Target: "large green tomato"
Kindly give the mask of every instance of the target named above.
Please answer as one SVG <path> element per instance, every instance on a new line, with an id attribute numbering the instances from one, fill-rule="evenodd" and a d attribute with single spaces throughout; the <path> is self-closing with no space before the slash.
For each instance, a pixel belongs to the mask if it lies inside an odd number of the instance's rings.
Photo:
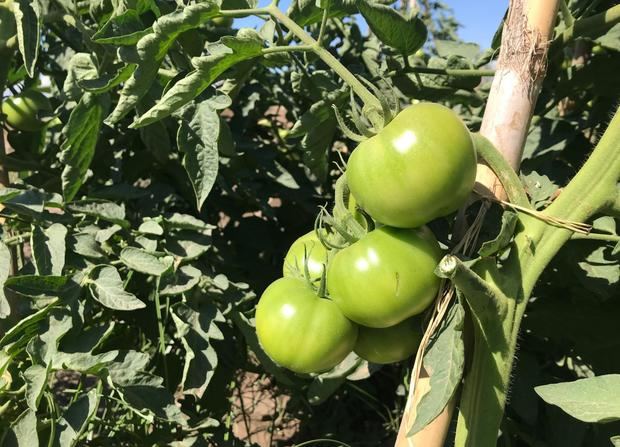
<path id="1" fill-rule="evenodd" d="M 323 245 L 318 238 L 314 230 L 297 239 L 290 247 L 285 257 L 283 267 L 283 275 L 286 277 L 298 277 L 300 273 L 303 276 L 305 272 L 304 267 L 304 259 L 306 259 L 310 281 L 320 281 L 324 267 L 327 263 L 328 251 Z"/>
<path id="2" fill-rule="evenodd" d="M 38 114 L 44 111 L 51 111 L 51 106 L 47 97 L 41 93 L 35 90 L 25 90 L 19 94 L 8 98 L 2 104 L 2 113 L 6 115 L 6 121 L 13 128 L 24 131 L 37 131 L 44 127 L 45 123 L 39 119 Z"/>
<path id="3" fill-rule="evenodd" d="M 395 325 L 407 318 L 420 313 L 434 300 L 440 281 L 434 271 L 442 256 L 438 243 L 428 228 L 410 229 L 400 229 L 388 227 L 380 227 L 370 232 L 360 240 L 336 253 L 330 261 L 327 276 L 327 288 L 332 299 L 347 317 L 363 326 L 381 328 Z"/>
<path id="4" fill-rule="evenodd" d="M 413 317 L 405 320 L 394 326 L 383 328 L 371 328 L 360 326 L 357 341 L 354 350 L 355 353 L 364 359 L 374 363 L 383 364 L 398 362 L 411 356 L 417 351 L 423 335 L 421 328 L 421 320 L 417 317 Z"/>
<path id="5" fill-rule="evenodd" d="M 332 300 L 319 297 L 304 280 L 293 278 L 281 278 L 272 283 L 264 292 L 256 308 L 256 328 L 259 341 L 266 353 L 278 364 L 299 373 L 317 373 L 331 369 L 343 360 L 352 350 L 356 342 L 358 330 L 357 326 L 343 315 Z"/>
<path id="6" fill-rule="evenodd" d="M 403 110 L 378 134 L 359 144 L 350 157 L 346 171 L 349 188 L 361 207 L 376 220 L 387 225 L 404 228 L 414 228 L 457 210 L 466 201 L 474 186 L 477 162 L 475 149 L 468 129 L 455 113 L 447 107 L 432 103 L 419 103 Z"/>

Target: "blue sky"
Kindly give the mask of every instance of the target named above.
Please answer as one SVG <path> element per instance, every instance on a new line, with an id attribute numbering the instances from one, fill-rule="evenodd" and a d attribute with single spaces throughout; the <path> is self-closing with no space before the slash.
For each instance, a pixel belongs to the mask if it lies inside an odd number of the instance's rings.
<path id="1" fill-rule="evenodd" d="M 444 3 L 454 10 L 456 19 L 463 25 L 459 32 L 460 37 L 465 41 L 478 43 L 484 49 L 489 47 L 494 33 L 508 5 L 508 0 L 485 0 L 481 1 L 465 0 L 444 0 Z M 257 25 L 260 21 L 254 18 L 247 18 L 242 20 L 238 19 L 234 22 L 236 26 L 246 26 L 253 27 Z M 289 7 L 290 0 L 281 0 L 280 7 L 285 10 Z M 260 0 L 259 4 L 268 3 L 268 1 Z"/>

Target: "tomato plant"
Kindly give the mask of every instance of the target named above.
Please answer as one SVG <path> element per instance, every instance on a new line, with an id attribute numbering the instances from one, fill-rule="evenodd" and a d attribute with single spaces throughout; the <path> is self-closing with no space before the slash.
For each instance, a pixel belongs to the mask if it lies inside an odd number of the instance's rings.
<path id="1" fill-rule="evenodd" d="M 417 317 L 412 317 L 392 326 L 384 328 L 372 328 L 359 326 L 358 337 L 355 345 L 354 352 L 364 359 L 374 363 L 383 364 L 395 363 L 404 360 L 414 354 L 417 350 L 423 335 L 422 328 L 421 319 Z"/>
<path id="2" fill-rule="evenodd" d="M 269 356 L 279 364 L 299 373 L 317 373 L 331 369 L 343 360 L 353 349 L 357 336 L 357 326 L 345 317 L 331 300 L 319 297 L 303 280 L 291 278 L 281 278 L 270 285 L 262 295 L 256 309 L 256 329 L 260 343 Z"/>
<path id="3" fill-rule="evenodd" d="M 348 318 L 364 326 L 379 328 L 392 326 L 425 310 L 435 297 L 439 286 L 439 279 L 433 273 L 442 254 L 436 239 L 428 229 L 399 229 L 388 227 L 380 227 L 370 232 L 360 240 L 337 252 L 329 264 L 327 276 L 327 286 L 330 296 Z"/>
<path id="4" fill-rule="evenodd" d="M 39 115 L 42 112 L 47 112 L 51 111 L 51 105 L 48 98 L 42 93 L 35 90 L 30 89 L 24 91 L 17 95 L 6 98 L 2 105 L 2 113 L 6 115 L 6 122 L 11 126 L 16 129 L 24 131 L 37 131 L 44 127 L 45 123 Z"/>
<path id="5" fill-rule="evenodd" d="M 322 244 L 314 231 L 311 231 L 295 240 L 289 249 L 284 259 L 283 268 L 283 276 L 295 276 L 299 277 L 305 275 L 306 264 L 310 281 L 316 281 L 320 280 L 326 267 L 328 259 L 328 251 Z"/>
<path id="6" fill-rule="evenodd" d="M 444 216 L 455 211 L 464 204 L 473 188 L 476 174 L 476 154 L 468 129 L 453 111 L 442 105 L 431 103 L 418 103 L 410 106 L 403 110 L 383 129 L 376 135 L 363 142 L 353 151 L 347 166 L 347 178 L 350 190 L 360 206 L 379 222 L 396 227 L 411 228 L 420 226 L 438 217 Z"/>

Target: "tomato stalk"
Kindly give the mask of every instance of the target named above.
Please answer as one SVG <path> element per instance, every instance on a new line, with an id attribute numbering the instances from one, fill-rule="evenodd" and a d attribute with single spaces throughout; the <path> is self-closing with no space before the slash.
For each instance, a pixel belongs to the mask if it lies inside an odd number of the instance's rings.
<path id="1" fill-rule="evenodd" d="M 486 278 L 491 287 L 498 287 L 505 297 L 498 295 L 500 299 L 514 307 L 514 312 L 509 312 L 503 320 L 500 313 L 491 311 L 484 318 L 495 318 L 502 322 L 503 334 L 497 335 L 491 344 L 483 342 L 489 336 L 476 327 L 476 341 L 470 372 L 466 378 L 462 396 L 455 446 L 494 445 L 501 422 L 512 368 L 516 351 L 518 335 L 527 304 L 538 278 L 555 255 L 574 233 L 568 229 L 549 225 L 543 220 L 521 214 L 519 231 L 516 236 L 501 276 Z M 620 178 L 620 154 L 617 149 L 617 143 L 620 139 L 620 111 L 616 113 L 607 130 L 587 162 L 554 202 L 542 213 L 555 218 L 576 221 L 586 221 L 616 200 L 616 186 Z M 505 343 L 508 349 L 502 356 L 496 347 Z M 476 293 L 464 287 L 463 291 L 468 299 Z M 455 284 L 459 289 L 464 285 L 457 280 Z"/>

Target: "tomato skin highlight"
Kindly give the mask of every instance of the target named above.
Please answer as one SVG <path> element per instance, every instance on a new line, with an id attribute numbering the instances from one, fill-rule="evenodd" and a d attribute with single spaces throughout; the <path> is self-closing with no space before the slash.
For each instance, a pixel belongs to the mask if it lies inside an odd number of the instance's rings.
<path id="1" fill-rule="evenodd" d="M 350 190 L 360 206 L 377 221 L 387 225 L 403 228 L 414 228 L 455 211 L 464 204 L 472 191 L 475 181 L 477 161 L 474 144 L 466 126 L 452 110 L 442 105 L 431 103 L 419 103 L 408 107 L 402 111 L 376 135 L 360 143 L 349 159 L 346 173 Z"/>
<path id="2" fill-rule="evenodd" d="M 383 328 L 395 325 L 408 318 L 424 311 L 435 298 L 440 282 L 434 271 L 442 256 L 438 243 L 430 231 L 426 228 L 414 229 L 401 229 L 389 227 L 380 227 L 368 233 L 365 237 L 336 253 L 330 261 L 327 276 L 327 288 L 330 296 L 346 317 L 363 326 L 378 328 Z"/>
<path id="3" fill-rule="evenodd" d="M 39 111 L 51 111 L 51 106 L 47 97 L 41 93 L 35 90 L 26 90 L 17 95 L 5 99 L 2 105 L 2 113 L 6 115 L 6 121 L 12 127 L 19 130 L 33 132 L 42 129 L 46 124 L 38 118 Z"/>
<path id="4" fill-rule="evenodd" d="M 337 365 L 352 351 L 356 341 L 358 332 L 357 326 L 343 315 L 332 300 L 319 297 L 303 280 L 292 278 L 280 278 L 271 284 L 264 292 L 256 308 L 256 328 L 259 341 L 264 350 L 276 363 L 298 373 L 316 373 L 326 371 Z"/>
<path id="5" fill-rule="evenodd" d="M 305 274 L 304 265 L 304 259 L 307 259 L 308 272 L 310 276 L 310 281 L 314 282 L 320 280 L 324 269 L 324 265 L 327 265 L 328 257 L 328 249 L 322 244 L 314 231 L 310 231 L 293 242 L 285 257 L 283 265 L 283 277 L 301 277 Z"/>
<path id="6" fill-rule="evenodd" d="M 373 363 L 384 364 L 399 362 L 413 355 L 417 351 L 423 335 L 421 328 L 421 319 L 417 317 L 413 317 L 405 320 L 396 325 L 385 328 L 371 328 L 360 326 L 357 341 L 353 351 L 362 358 Z"/>

